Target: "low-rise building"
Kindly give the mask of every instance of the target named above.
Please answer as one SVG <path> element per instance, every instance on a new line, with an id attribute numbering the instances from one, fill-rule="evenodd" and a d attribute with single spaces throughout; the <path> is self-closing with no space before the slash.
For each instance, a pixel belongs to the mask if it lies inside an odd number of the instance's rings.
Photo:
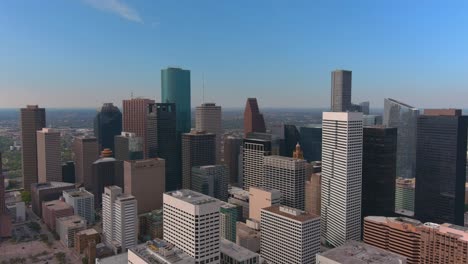
<path id="1" fill-rule="evenodd" d="M 232 187 L 228 190 L 229 194 L 228 203 L 236 205 L 238 205 L 239 212 L 238 213 L 238 220 L 240 221 L 244 221 L 249 218 L 249 192 L 240 188 L 236 187 Z"/>
<path id="2" fill-rule="evenodd" d="M 55 230 L 56 228 L 56 222 L 58 218 L 63 217 L 70 216 L 74 214 L 73 208 L 68 204 L 61 200 L 53 200 L 55 201 L 44 202 L 42 205 L 42 210 L 43 216 L 42 218 L 47 227 L 51 230 Z"/>
<path id="3" fill-rule="evenodd" d="M 86 220 L 78 215 L 73 215 L 71 216 L 58 218 L 57 221 L 56 231 L 60 238 L 60 240 L 64 246 L 69 247 L 75 247 L 75 234 L 85 229 L 86 229 Z"/>
<path id="4" fill-rule="evenodd" d="M 6 192 L 5 195 L 5 203 L 7 210 L 9 213 L 11 217 L 12 222 L 19 223 L 17 222 L 22 222 L 26 220 L 26 209 L 25 202 L 22 201 L 21 194 L 19 191 L 12 191 L 10 192 Z"/>
<path id="5" fill-rule="evenodd" d="M 161 209 L 159 210 L 155 210 L 148 213 L 143 214 L 139 215 L 139 239 L 142 241 L 146 241 L 156 239 L 156 238 L 161 239 L 163 238 L 163 210 Z"/>
<path id="6" fill-rule="evenodd" d="M 95 245 L 101 242 L 100 235 L 95 229 L 86 229 L 76 233 L 75 240 L 75 250 L 80 254 L 82 254 L 89 245 L 91 241 L 94 241 Z"/>
<path id="7" fill-rule="evenodd" d="M 63 190 L 75 189 L 75 184 L 71 183 L 59 182 L 50 182 L 46 183 L 35 183 L 31 184 L 31 203 L 33 212 L 39 217 L 42 217 L 42 203 L 48 201 L 57 200 L 62 194 Z"/>
<path id="8" fill-rule="evenodd" d="M 152 264 L 156 263 L 171 264 L 196 264 L 195 259 L 190 256 L 182 250 L 178 248 L 174 245 L 163 240 L 156 239 L 134 247 L 128 250 L 128 263 L 139 264 Z"/>
<path id="9" fill-rule="evenodd" d="M 94 195 L 83 188 L 78 189 L 64 190 L 63 193 L 63 197 L 66 203 L 72 206 L 74 210 L 74 213 L 86 219 L 88 224 L 91 225 L 95 223 L 95 218 Z"/>
<path id="10" fill-rule="evenodd" d="M 234 243 L 230 241 L 225 239 L 220 239 L 220 247 L 221 255 L 220 260 L 221 260 L 220 264 L 256 264 L 260 263 L 259 258 L 259 254 L 253 252 Z"/>
<path id="11" fill-rule="evenodd" d="M 128 264 L 129 262 L 128 253 L 126 252 L 121 254 L 105 257 L 101 258 L 97 258 L 95 262 L 97 264 Z"/>
<path id="12" fill-rule="evenodd" d="M 256 253 L 260 252 L 260 239 L 261 235 L 260 230 L 260 222 L 248 219 L 246 222 L 247 223 L 239 222 L 236 223 L 236 244 Z"/>

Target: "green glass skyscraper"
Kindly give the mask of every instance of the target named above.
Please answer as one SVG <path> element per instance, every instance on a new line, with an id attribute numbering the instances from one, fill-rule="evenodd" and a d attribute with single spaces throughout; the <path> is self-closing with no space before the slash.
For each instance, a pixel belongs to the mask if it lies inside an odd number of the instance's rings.
<path id="1" fill-rule="evenodd" d="M 176 103 L 176 114 L 177 118 L 176 125 L 176 131 L 179 133 L 188 133 L 191 129 L 191 92 L 190 71 L 177 68 L 173 68 L 169 67 L 169 68 L 161 70 L 161 93 L 162 103 Z"/>

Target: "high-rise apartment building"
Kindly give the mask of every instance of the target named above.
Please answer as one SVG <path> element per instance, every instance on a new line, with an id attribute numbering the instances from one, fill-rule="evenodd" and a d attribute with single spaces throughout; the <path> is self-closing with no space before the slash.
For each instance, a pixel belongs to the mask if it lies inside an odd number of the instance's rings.
<path id="1" fill-rule="evenodd" d="M 137 245 L 138 222 L 137 213 L 137 200 L 133 196 L 122 193 L 122 189 L 117 186 L 108 186 L 104 188 L 104 192 L 102 195 L 102 199 L 103 208 L 102 212 L 103 224 L 103 232 L 104 242 L 116 252 L 124 252 L 128 249 Z"/>
<path id="2" fill-rule="evenodd" d="M 121 135 L 115 136 L 114 141 L 115 149 L 114 153 L 117 160 L 133 160 L 144 159 L 143 142 L 143 137 L 137 137 L 135 133 L 123 132 L 122 131 Z"/>
<path id="3" fill-rule="evenodd" d="M 99 151 L 107 148 L 114 151 L 114 136 L 119 135 L 122 131 L 122 114 L 118 107 L 114 106 L 113 103 L 104 103 L 102 107 L 98 111 L 94 120 L 94 135 L 97 139 L 99 147 Z"/>
<path id="4" fill-rule="evenodd" d="M 258 133 L 264 133 L 266 132 L 266 128 L 264 119 L 263 114 L 260 113 L 258 105 L 257 100 L 256 98 L 248 98 L 247 100 L 245 109 L 244 114 L 244 137 L 247 137 L 249 133 L 257 132 Z"/>
<path id="5" fill-rule="evenodd" d="M 239 160 L 240 148 L 242 144 L 242 138 L 231 135 L 224 135 L 224 163 L 228 169 L 229 175 L 229 180 L 230 184 L 238 186 L 243 184 L 239 182 Z"/>
<path id="6" fill-rule="evenodd" d="M 340 246 L 348 240 L 359 240 L 361 235 L 361 209 L 362 165 L 363 132 L 362 123 L 362 113 L 356 112 L 339 113 L 329 112 L 323 112 L 323 119 L 322 173 L 321 210 L 322 235 L 328 243 L 336 247 Z"/>
<path id="7" fill-rule="evenodd" d="M 178 134 L 191 132 L 191 90 L 190 71 L 179 68 L 175 68 L 169 67 L 169 68 L 161 70 L 161 93 L 162 103 L 174 103 L 176 107 L 175 108 L 177 118 L 176 121 L 176 130 Z"/>
<path id="8" fill-rule="evenodd" d="M 238 208 L 239 206 L 233 204 L 227 203 L 222 203 L 221 207 L 220 208 L 220 237 L 226 239 L 235 243 L 236 241 L 236 225 L 238 218 Z"/>
<path id="9" fill-rule="evenodd" d="M 196 106 L 196 131 L 205 131 L 216 135 L 216 155 L 218 164 L 221 160 L 221 145 L 223 132 L 221 118 L 222 114 L 221 110 L 221 106 L 218 106 L 214 103 L 204 103 L 200 106 Z"/>
<path id="10" fill-rule="evenodd" d="M 467 139 L 467 134 L 468 116 L 461 116 L 461 110 L 453 109 L 447 109 L 437 110 L 433 109 L 424 111 L 424 115 L 418 117 L 416 175 L 415 210 L 415 214 L 418 219 L 425 222 L 444 223 L 450 223 L 463 226 L 464 222 L 464 202 L 466 175 Z"/>
<path id="11" fill-rule="evenodd" d="M 161 209 L 163 204 L 162 197 L 165 190 L 165 159 L 154 158 L 153 159 L 124 161 L 124 190 L 126 194 L 133 195 L 138 202 L 138 214 L 146 213 L 157 209 Z"/>
<path id="12" fill-rule="evenodd" d="M 261 209 L 282 204 L 282 194 L 279 190 L 263 188 L 259 187 L 251 187 L 249 191 L 249 218 L 259 222 L 261 221 Z"/>
<path id="13" fill-rule="evenodd" d="M 177 135 L 176 130 L 176 107 L 174 103 L 155 103 L 156 119 L 157 156 L 166 160 L 166 191 L 170 191 L 180 189 L 182 186 L 181 165 L 180 144 L 180 139 Z"/>
<path id="14" fill-rule="evenodd" d="M 123 166 L 123 162 L 112 157 L 112 152 L 108 149 L 104 149 L 101 154 L 101 157 L 93 163 L 92 168 L 92 177 L 93 181 L 91 186 L 92 187 L 88 189 L 93 193 L 96 207 L 100 207 L 102 200 L 102 193 L 104 193 L 104 187 L 109 186 L 116 185 L 122 188 L 124 187 Z"/>
<path id="15" fill-rule="evenodd" d="M 82 217 L 86 220 L 89 225 L 93 225 L 95 221 L 95 208 L 94 195 L 86 190 L 85 188 L 81 188 L 77 189 L 72 189 L 63 191 L 62 195 L 66 203 L 72 206 L 75 214 Z"/>
<path id="16" fill-rule="evenodd" d="M 218 199 L 227 202 L 229 194 L 228 191 L 228 187 L 229 181 L 226 167 L 223 165 L 207 165 L 203 166 L 196 166 L 192 167 L 192 190 Z"/>
<path id="17" fill-rule="evenodd" d="M 277 264 L 293 263 L 302 264 L 315 263 L 315 255 L 320 252 L 320 217 L 294 208 L 283 206 L 272 206 L 261 210 L 261 255 L 268 263 Z"/>
<path id="18" fill-rule="evenodd" d="M 384 102 L 384 115 L 383 124 L 388 127 L 393 127 L 397 128 L 397 177 L 408 178 L 414 178 L 415 176 L 416 164 L 417 118 L 419 114 L 419 110 L 417 108 L 390 98 L 386 98 Z"/>
<path id="19" fill-rule="evenodd" d="M 123 131 L 128 132 L 135 133 L 139 137 L 143 137 L 143 149 L 145 157 L 149 157 L 148 149 L 148 112 L 151 104 L 154 104 L 154 100 L 142 98 L 134 98 L 127 100 L 123 100 Z"/>
<path id="20" fill-rule="evenodd" d="M 164 194 L 164 221 L 163 226 L 164 230 L 163 235 L 165 240 L 173 244 L 195 259 L 195 263 L 220 263 L 220 217 L 220 210 L 221 202 L 217 199 L 186 189 L 170 192 Z"/>
<path id="21" fill-rule="evenodd" d="M 316 161 L 320 161 L 322 158 L 322 124 L 318 125 L 311 125 L 300 127 L 300 144 L 304 154 L 304 158 L 309 162 Z"/>
<path id="22" fill-rule="evenodd" d="M 50 128 L 44 128 L 40 131 L 37 131 L 37 153 L 38 175 L 38 182 L 42 183 L 54 181 L 58 182 L 62 181 L 61 153 L 60 132 L 54 130 Z"/>
<path id="23" fill-rule="evenodd" d="M 306 167 L 307 163 L 306 160 L 273 155 L 264 157 L 264 165 L 265 181 L 264 185 L 266 188 L 279 190 L 282 195 L 282 200 L 281 204 L 287 206 L 301 210 L 305 210 L 305 195 Z"/>
<path id="24" fill-rule="evenodd" d="M 317 215 L 321 215 L 321 186 L 322 182 L 321 169 L 321 162 L 314 162 L 310 165 L 312 168 L 309 175 L 309 172 L 306 179 L 305 188 L 305 211 L 309 212 L 309 213 Z"/>
<path id="25" fill-rule="evenodd" d="M 23 186 L 25 191 L 31 191 L 31 183 L 38 183 L 37 144 L 37 136 L 36 132 L 40 130 L 46 126 L 46 116 L 44 108 L 40 108 L 36 105 L 28 105 L 27 107 L 21 109 L 21 117 L 20 124 L 21 128 L 22 154 L 22 164 Z"/>
<path id="26" fill-rule="evenodd" d="M 182 164 L 183 186 L 186 189 L 191 189 L 192 183 L 192 167 L 197 166 L 212 165 L 216 164 L 216 138 L 215 134 L 208 133 L 201 131 L 192 130 L 190 133 L 186 133 L 182 134 Z"/>
<path id="27" fill-rule="evenodd" d="M 93 162 L 97 160 L 99 156 L 99 149 L 98 142 L 96 137 L 76 137 L 73 142 L 73 149 L 75 165 L 75 181 L 79 184 L 84 184 L 85 188 L 89 188 L 92 183 L 92 166 Z"/>
<path id="28" fill-rule="evenodd" d="M 347 112 L 352 110 L 351 96 L 352 84 L 352 71 L 344 70 L 336 70 L 331 73 L 331 112 Z"/>
<path id="29" fill-rule="evenodd" d="M 362 173 L 362 216 L 376 215 L 392 216 L 395 210 L 395 186 L 396 174 L 397 128 L 388 128 L 381 126 L 363 127 L 363 158 L 362 162 L 363 166 Z"/>

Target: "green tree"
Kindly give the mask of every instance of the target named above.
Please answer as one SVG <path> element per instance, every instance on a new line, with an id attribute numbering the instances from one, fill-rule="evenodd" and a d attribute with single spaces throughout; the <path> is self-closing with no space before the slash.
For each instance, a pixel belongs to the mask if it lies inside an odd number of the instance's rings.
<path id="1" fill-rule="evenodd" d="M 27 204 L 29 204 L 31 201 L 31 193 L 27 191 L 22 191 L 21 194 L 22 201 L 26 203 Z"/>
<path id="2" fill-rule="evenodd" d="M 40 232 L 41 228 L 41 226 L 36 222 L 29 222 L 27 225 L 29 228 L 36 232 Z"/>

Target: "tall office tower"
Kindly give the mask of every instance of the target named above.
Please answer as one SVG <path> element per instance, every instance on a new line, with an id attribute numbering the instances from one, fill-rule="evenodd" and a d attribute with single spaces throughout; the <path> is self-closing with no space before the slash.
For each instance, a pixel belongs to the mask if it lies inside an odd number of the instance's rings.
<path id="1" fill-rule="evenodd" d="M 420 264 L 420 257 L 421 235 L 420 228 L 422 224 L 420 221 L 409 218 L 401 217 L 396 218 L 390 217 L 369 216 L 364 218 L 364 223 L 363 242 L 370 245 L 401 255 L 407 258 L 407 264 Z"/>
<path id="2" fill-rule="evenodd" d="M 323 112 L 323 135 L 322 158 L 322 185 L 321 196 L 322 204 L 321 208 L 322 234 L 326 241 L 337 248 L 348 240 L 359 240 L 361 235 L 361 208 L 362 168 L 363 131 L 362 124 L 362 113 L 356 112 L 339 113 L 329 112 Z"/>
<path id="3" fill-rule="evenodd" d="M 309 213 L 317 215 L 321 215 L 321 184 L 322 180 L 321 171 L 321 162 L 315 162 L 311 164 L 312 170 L 310 174 L 306 176 L 305 191 L 305 211 L 309 212 Z"/>
<path id="4" fill-rule="evenodd" d="M 82 217 L 86 220 L 89 225 L 93 225 L 95 221 L 95 216 L 94 195 L 86 190 L 85 188 L 81 188 L 77 189 L 64 190 L 62 194 L 64 199 L 66 203 L 73 207 L 74 213 Z"/>
<path id="5" fill-rule="evenodd" d="M 342 70 L 336 70 L 331 73 L 331 112 L 347 112 L 352 110 L 351 96 L 352 84 L 352 71 Z"/>
<path id="6" fill-rule="evenodd" d="M 25 191 L 31 191 L 31 183 L 38 183 L 37 144 L 37 137 L 36 132 L 46 126 L 46 116 L 44 108 L 40 108 L 36 105 L 28 105 L 27 107 L 21 109 L 21 118 L 20 123 L 21 127 L 22 155 L 22 164 L 23 186 Z"/>
<path id="7" fill-rule="evenodd" d="M 99 148 L 98 143 L 96 137 L 75 137 L 73 144 L 73 149 L 75 165 L 75 179 L 77 184 L 83 184 L 86 188 L 90 188 L 92 181 L 91 177 L 92 175 L 92 166 L 93 162 L 99 158 Z"/>
<path id="8" fill-rule="evenodd" d="M 221 159 L 221 143 L 223 132 L 221 118 L 222 115 L 221 106 L 218 106 L 214 103 L 204 103 L 200 106 L 196 106 L 196 130 L 201 131 L 205 131 L 216 135 L 216 152 L 217 162 L 220 163 Z"/>
<path id="9" fill-rule="evenodd" d="M 228 169 L 229 175 L 229 180 L 230 184 L 238 186 L 242 183 L 239 182 L 239 160 L 240 148 L 242 144 L 242 140 L 240 137 L 236 137 L 232 135 L 224 135 L 224 163 Z"/>
<path id="10" fill-rule="evenodd" d="M 9 237 L 11 236 L 12 224 L 11 218 L 7 211 L 6 205 L 5 202 L 5 186 L 4 177 L 2 171 L 2 156 L 0 151 L 0 237 Z"/>
<path id="11" fill-rule="evenodd" d="M 114 136 L 119 135 L 122 131 L 122 114 L 118 107 L 114 106 L 113 103 L 104 103 L 100 110 L 99 109 L 94 120 L 94 136 L 98 139 L 99 151 L 107 148 L 114 151 Z"/>
<path id="12" fill-rule="evenodd" d="M 195 259 L 195 263 L 220 263 L 219 255 L 220 253 L 219 245 L 220 237 L 219 214 L 221 203 L 219 200 L 187 189 L 165 193 L 163 199 L 164 203 L 163 210 L 164 219 L 163 226 L 163 235 L 165 240 L 173 244 Z"/>
<path id="13" fill-rule="evenodd" d="M 467 138 L 467 132 L 468 116 L 461 116 L 461 110 L 455 109 L 433 109 L 429 110 L 425 110 L 423 115 L 418 118 L 416 174 L 415 214 L 418 219 L 425 222 L 444 223 L 450 223 L 463 226 L 464 222 L 464 200 L 466 176 Z"/>
<path id="14" fill-rule="evenodd" d="M 176 123 L 176 131 L 179 133 L 188 133 L 191 129 L 191 92 L 190 71 L 177 68 L 168 67 L 170 68 L 161 70 L 161 93 L 162 103 L 174 103 L 176 106 L 175 110 L 177 118 Z"/>
<path id="15" fill-rule="evenodd" d="M 157 156 L 157 123 L 157 108 L 156 103 L 152 103 L 148 105 L 147 114 L 147 129 L 146 133 L 147 137 L 146 144 L 146 148 L 147 158 L 156 158 Z"/>
<path id="16" fill-rule="evenodd" d="M 400 214 L 406 212 L 407 216 L 414 216 L 415 186 L 415 179 L 398 178 L 396 181 L 396 185 L 395 206 L 395 210 Z"/>
<path id="17" fill-rule="evenodd" d="M 364 127 L 363 132 L 362 189 L 362 216 L 377 215 L 392 216 L 395 210 L 395 191 L 396 169 L 397 133 L 397 128 L 386 128 L 382 126 L 375 126 L 371 127 Z"/>
<path id="18" fill-rule="evenodd" d="M 251 219 L 260 222 L 261 220 L 261 209 L 269 207 L 276 205 L 280 205 L 282 198 L 282 194 L 279 190 L 263 188 L 255 187 L 251 187 L 249 191 L 249 219 Z"/>
<path id="19" fill-rule="evenodd" d="M 275 156 L 268 156 L 264 157 L 264 163 L 265 181 L 264 185 L 266 188 L 279 190 L 282 195 L 282 200 L 281 204 L 287 206 L 301 210 L 305 210 L 305 195 L 306 167 L 307 163 L 305 160 L 273 155 Z"/>
<path id="20" fill-rule="evenodd" d="M 178 143 L 179 139 L 176 133 L 176 107 L 174 103 L 156 103 L 156 116 L 157 150 L 157 156 L 166 160 L 166 191 L 170 191 L 179 189 L 182 187 L 181 168 L 181 161 L 180 148 L 178 148 Z"/>
<path id="21" fill-rule="evenodd" d="M 216 147 L 216 136 L 213 134 L 200 131 L 193 130 L 189 133 L 182 134 L 182 166 L 183 184 L 183 188 L 187 189 L 191 189 L 192 183 L 192 167 L 196 166 L 211 165 L 216 164 L 216 155 L 215 151 Z"/>
<path id="22" fill-rule="evenodd" d="M 248 191 L 250 187 L 260 187 L 265 185 L 264 157 L 274 154 L 278 152 L 278 147 L 277 143 L 270 134 L 258 133 L 250 133 L 243 141 L 242 155 L 243 169 L 243 188 Z"/>
<path id="23" fill-rule="evenodd" d="M 143 98 L 134 98 L 136 99 L 123 100 L 123 131 L 127 132 L 134 133 L 139 137 L 143 137 L 143 146 L 144 156 L 148 158 L 148 138 L 147 134 L 148 130 L 148 111 L 150 104 L 154 104 L 154 100 L 147 99 Z"/>
<path id="24" fill-rule="evenodd" d="M 235 243 L 236 241 L 236 225 L 238 218 L 238 208 L 239 206 L 228 203 L 222 203 L 221 207 L 220 208 L 220 237 L 226 239 Z"/>
<path id="25" fill-rule="evenodd" d="M 37 153 L 38 175 L 38 182 L 42 183 L 54 181 L 58 182 L 62 180 L 61 165 L 61 151 L 60 132 L 54 130 L 49 128 L 44 128 L 40 131 L 37 131 Z"/>
<path id="26" fill-rule="evenodd" d="M 301 140 L 301 136 L 298 129 L 297 129 L 295 125 L 284 125 L 284 148 L 283 155 L 281 156 L 291 157 L 296 148 L 296 146 Z"/>
<path id="27" fill-rule="evenodd" d="M 247 137 L 249 133 L 256 132 L 261 133 L 265 133 L 266 131 L 266 127 L 264 119 L 263 114 L 260 113 L 258 105 L 257 100 L 256 98 L 248 98 L 247 100 L 245 109 L 244 114 L 244 137 Z"/>
<path id="28" fill-rule="evenodd" d="M 418 109 L 390 98 L 386 98 L 384 102 L 384 117 L 383 124 L 388 127 L 393 127 L 397 128 L 398 137 L 397 138 L 397 177 L 408 178 L 414 178 L 415 176 L 416 163 L 417 119 L 419 113 Z"/>
<path id="29" fill-rule="evenodd" d="M 109 186 L 104 189 L 102 196 L 103 211 L 102 209 L 103 227 L 103 232 L 104 242 L 116 252 L 124 252 L 128 249 L 137 245 L 138 222 L 137 213 L 137 200 L 133 196 L 122 193 L 122 189 L 117 186 Z"/>
<path id="30" fill-rule="evenodd" d="M 359 105 L 361 109 L 361 111 L 363 114 L 364 115 L 369 115 L 370 111 L 370 102 L 368 101 L 364 101 L 366 102 L 361 102 Z"/>
<path id="31" fill-rule="evenodd" d="M 162 197 L 165 190 L 165 163 L 164 159 L 154 158 L 153 159 L 126 161 L 124 163 L 124 180 L 125 186 L 124 190 L 126 194 L 133 195 L 138 201 L 138 214 L 146 213 L 157 209 L 161 209 L 163 204 Z"/>
<path id="32" fill-rule="evenodd" d="M 73 161 L 62 162 L 62 182 L 73 183 L 77 182 L 76 181 L 75 176 L 75 162 Z"/>
<path id="33" fill-rule="evenodd" d="M 226 167 L 223 165 L 207 165 L 203 166 L 196 166 L 192 167 L 192 190 L 218 199 L 227 202 L 229 194 L 228 191 L 228 187 L 229 181 Z"/>
<path id="34" fill-rule="evenodd" d="M 114 185 L 124 188 L 123 166 L 123 162 L 112 157 L 113 153 L 108 149 L 104 149 L 101 154 L 101 158 L 95 161 L 92 166 L 92 183 L 89 189 L 93 194 L 95 198 L 95 206 L 98 207 L 101 205 L 102 199 L 102 194 L 104 191 L 104 187 Z"/>
<path id="35" fill-rule="evenodd" d="M 320 252 L 320 217 L 294 208 L 283 206 L 272 206 L 261 210 L 261 253 L 263 258 L 269 263 L 275 264 L 294 263 L 302 264 L 311 263 L 315 263 L 315 255 Z"/>
<path id="36" fill-rule="evenodd" d="M 137 137 L 135 133 L 123 132 L 122 131 L 121 135 L 115 136 L 114 140 L 115 148 L 115 152 L 114 152 L 116 160 L 136 160 L 144 158 L 143 153 L 143 137 Z"/>
<path id="37" fill-rule="evenodd" d="M 309 162 L 316 161 L 320 161 L 322 158 L 322 125 L 307 125 L 309 126 L 300 127 L 300 142 L 299 142 L 304 153 L 304 158 Z"/>

